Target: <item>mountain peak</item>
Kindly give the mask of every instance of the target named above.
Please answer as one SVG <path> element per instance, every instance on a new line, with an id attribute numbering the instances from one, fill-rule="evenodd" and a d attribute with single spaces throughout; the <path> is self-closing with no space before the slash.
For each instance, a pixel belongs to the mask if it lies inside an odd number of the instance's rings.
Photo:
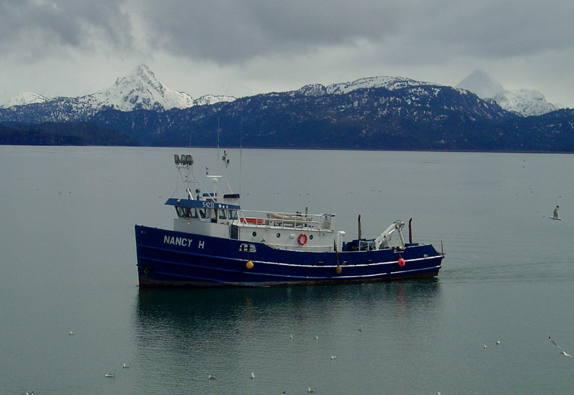
<path id="1" fill-rule="evenodd" d="M 456 88 L 464 89 L 474 93 L 482 99 L 493 98 L 500 92 L 505 90 L 504 89 L 501 84 L 488 75 L 487 73 L 479 69 L 477 69 L 459 83 Z"/>
<path id="2" fill-rule="evenodd" d="M 29 92 L 23 92 L 12 98 L 2 105 L 0 105 L 0 108 L 8 108 L 14 106 L 42 103 L 46 102 L 49 99 L 44 96 L 35 93 Z"/>
<path id="3" fill-rule="evenodd" d="M 139 64 L 127 77 L 119 78 L 116 82 L 116 84 L 124 82 L 130 83 L 134 83 L 138 84 L 142 86 L 146 86 L 159 93 L 163 96 L 165 95 L 166 88 L 156 77 L 152 70 L 145 64 Z"/>
<path id="4" fill-rule="evenodd" d="M 118 78 L 113 86 L 106 90 L 100 91 L 90 96 L 94 101 L 99 103 L 103 106 L 110 107 L 122 111 L 130 111 L 136 109 L 140 109 L 161 111 L 173 108 L 185 108 L 193 106 L 193 100 L 190 95 L 170 89 L 161 83 L 156 77 L 152 70 L 146 64 L 140 64 L 127 76 Z"/>
<path id="5" fill-rule="evenodd" d="M 542 93 L 536 90 L 530 89 L 519 89 L 521 90 L 499 92 L 494 99 L 502 108 L 522 116 L 536 116 L 545 114 L 557 110 L 558 108 L 547 101 Z"/>

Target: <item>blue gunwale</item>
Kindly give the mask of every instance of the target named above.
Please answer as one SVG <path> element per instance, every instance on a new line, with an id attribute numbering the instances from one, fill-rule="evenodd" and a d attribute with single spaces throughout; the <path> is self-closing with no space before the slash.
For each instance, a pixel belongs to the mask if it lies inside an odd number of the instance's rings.
<path id="1" fill-rule="evenodd" d="M 265 286 L 354 282 L 361 281 L 379 281 L 436 276 L 441 266 L 443 255 L 436 252 L 432 245 L 415 244 L 407 246 L 401 251 L 389 249 L 373 251 L 315 252 L 280 250 L 259 242 L 248 242 L 166 230 L 141 226 L 135 226 L 138 257 L 138 269 L 141 286 Z M 184 237 L 202 245 L 201 249 L 194 246 L 177 246 L 164 243 L 165 237 Z M 239 251 L 240 244 L 253 244 L 257 252 Z M 407 262 L 403 268 L 398 265 L 398 260 L 401 256 Z M 252 261 L 254 265 L 251 270 L 246 267 L 246 261 Z M 337 274 L 336 267 L 341 267 L 341 272 Z"/>

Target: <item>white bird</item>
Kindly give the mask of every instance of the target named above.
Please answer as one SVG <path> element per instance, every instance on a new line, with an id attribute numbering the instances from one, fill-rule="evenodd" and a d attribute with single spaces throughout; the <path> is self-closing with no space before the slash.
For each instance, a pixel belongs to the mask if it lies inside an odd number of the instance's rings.
<path id="1" fill-rule="evenodd" d="M 499 341 L 497 341 L 496 344 L 499 345 L 502 343 Z"/>
<path id="2" fill-rule="evenodd" d="M 554 215 L 548 218 L 554 220 L 559 220 L 559 221 L 563 220 L 559 217 L 559 208 L 558 204 L 554 210 L 553 214 Z"/>
<path id="3" fill-rule="evenodd" d="M 484 343 L 483 348 L 486 349 L 487 347 L 486 343 L 485 345 Z"/>
<path id="4" fill-rule="evenodd" d="M 292 340 L 293 340 L 293 336 L 291 333 L 290 338 Z"/>
<path id="5" fill-rule="evenodd" d="M 361 325 L 359 328 L 360 333 L 361 332 L 363 331 L 363 327 Z"/>
<path id="6" fill-rule="evenodd" d="M 319 339 L 318 336 L 315 336 L 315 340 L 318 340 Z"/>
<path id="7" fill-rule="evenodd" d="M 331 360 L 335 360 L 337 357 L 333 355 L 331 356 Z"/>
<path id="8" fill-rule="evenodd" d="M 315 390 L 310 387 L 308 387 L 308 393 L 315 393 Z"/>
<path id="9" fill-rule="evenodd" d="M 129 365 L 125 363 L 123 363 L 123 369 L 127 369 L 130 368 L 130 365 Z"/>
<path id="10" fill-rule="evenodd" d="M 255 377 L 254 373 L 252 372 L 250 376 L 252 380 L 253 379 L 255 378 Z"/>
<path id="11" fill-rule="evenodd" d="M 115 373 L 109 373 L 104 375 L 106 376 L 104 377 L 111 378 L 115 378 Z"/>
<path id="12" fill-rule="evenodd" d="M 565 352 L 557 343 L 552 340 L 550 336 L 549 337 L 550 341 L 560 350 L 563 355 L 572 358 L 574 358 L 573 356 Z"/>
<path id="13" fill-rule="evenodd" d="M 216 380 L 216 377 L 211 375 L 208 375 L 208 379 L 211 380 Z"/>
<path id="14" fill-rule="evenodd" d="M 75 335 L 75 332 L 71 331 L 69 333 L 70 337 L 71 335 Z"/>

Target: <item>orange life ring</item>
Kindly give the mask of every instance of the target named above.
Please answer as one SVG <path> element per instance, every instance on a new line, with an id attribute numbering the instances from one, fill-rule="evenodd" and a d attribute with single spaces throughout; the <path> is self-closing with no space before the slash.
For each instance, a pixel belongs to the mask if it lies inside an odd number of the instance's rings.
<path id="1" fill-rule="evenodd" d="M 406 264 L 405 260 L 401 257 L 400 257 L 398 261 L 398 265 L 401 267 L 404 267 Z"/>
<path id="2" fill-rule="evenodd" d="M 307 243 L 308 239 L 307 235 L 305 233 L 301 233 L 298 237 L 298 243 L 303 246 L 304 245 Z"/>

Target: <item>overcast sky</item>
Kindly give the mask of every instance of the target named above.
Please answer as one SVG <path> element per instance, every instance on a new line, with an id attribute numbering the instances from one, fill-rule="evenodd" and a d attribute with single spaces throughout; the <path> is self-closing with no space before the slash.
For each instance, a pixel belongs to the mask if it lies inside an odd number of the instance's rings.
<path id="1" fill-rule="evenodd" d="M 400 76 L 454 86 L 476 69 L 481 69 L 510 90 L 524 88 L 540 90 L 550 102 L 574 108 L 574 3 L 566 0 L 361 0 L 161 0 L 0 0 L 0 104 L 21 92 L 34 92 L 48 97 L 85 95 L 112 86 L 117 77 L 128 75 L 140 63 L 146 63 L 164 84 L 173 89 L 185 92 L 196 98 L 205 94 L 225 94 L 238 97 L 267 92 L 293 90 L 310 83 L 328 84 L 375 76 Z"/>

